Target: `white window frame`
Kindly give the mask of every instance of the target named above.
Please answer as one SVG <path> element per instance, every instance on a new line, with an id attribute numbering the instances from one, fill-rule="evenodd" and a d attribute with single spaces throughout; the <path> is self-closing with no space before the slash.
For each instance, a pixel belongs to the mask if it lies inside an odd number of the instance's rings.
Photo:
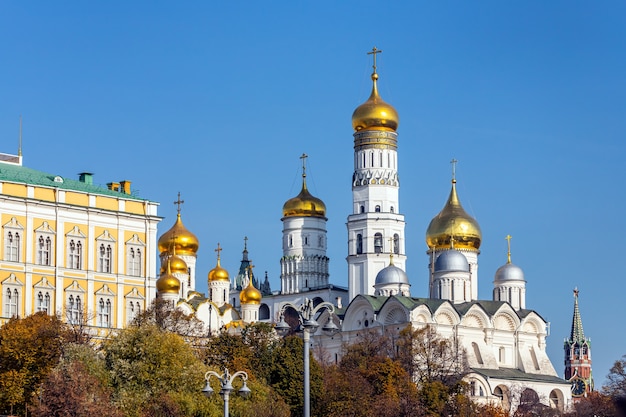
<path id="1" fill-rule="evenodd" d="M 15 217 L 12 217 L 10 221 L 3 226 L 4 230 L 4 261 L 19 262 L 22 258 L 22 248 L 24 227 L 19 223 Z"/>
<path id="2" fill-rule="evenodd" d="M 145 243 L 139 239 L 138 235 L 134 234 L 126 243 L 126 274 L 130 276 L 143 276 L 144 271 L 145 253 Z"/>
<path id="3" fill-rule="evenodd" d="M 3 317 L 19 317 L 21 306 L 21 301 L 23 294 L 23 284 L 18 280 L 14 274 L 10 274 L 10 276 L 2 282 L 2 313 Z"/>
<path id="4" fill-rule="evenodd" d="M 96 256 L 98 261 L 97 264 L 97 271 L 101 273 L 114 273 L 115 244 L 116 242 L 106 229 L 102 234 L 96 238 Z"/>
<path id="5" fill-rule="evenodd" d="M 143 311 L 145 303 L 145 297 L 142 296 L 137 289 L 138 288 L 134 288 L 125 296 L 126 316 L 126 323 L 129 324 Z"/>
<path id="6" fill-rule="evenodd" d="M 50 313 L 51 300 L 50 293 L 44 290 L 37 291 L 36 305 L 35 312 L 44 312 L 49 315 Z"/>
<path id="7" fill-rule="evenodd" d="M 112 327 L 112 306 L 113 304 L 110 297 L 98 297 L 96 309 L 97 309 L 97 326 L 101 327 L 110 328 Z"/>
<path id="8" fill-rule="evenodd" d="M 66 236 L 67 248 L 67 269 L 85 270 L 85 245 L 86 237 L 76 225 Z"/>
<path id="9" fill-rule="evenodd" d="M 54 264 L 54 254 L 55 234 L 54 230 L 50 228 L 48 222 L 44 221 L 41 226 L 35 229 L 35 262 L 37 265 L 50 266 Z"/>
<path id="10" fill-rule="evenodd" d="M 65 288 L 65 299 L 66 319 L 68 323 L 74 325 L 79 324 L 85 319 L 86 291 L 79 285 L 77 281 L 73 281 L 71 285 Z"/>

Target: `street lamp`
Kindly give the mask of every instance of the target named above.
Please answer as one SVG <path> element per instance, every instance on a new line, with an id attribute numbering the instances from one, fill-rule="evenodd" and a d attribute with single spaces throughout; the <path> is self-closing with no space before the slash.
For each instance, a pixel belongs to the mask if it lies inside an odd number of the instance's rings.
<path id="1" fill-rule="evenodd" d="M 227 368 L 225 368 L 225 372 L 221 375 L 213 371 L 207 371 L 205 375 L 206 385 L 202 391 L 203 394 L 208 398 L 212 396 L 215 393 L 210 384 L 210 380 L 211 376 L 215 376 L 220 383 L 221 389 L 219 393 L 222 397 L 224 402 L 224 417 L 229 417 L 229 396 L 233 388 L 232 383 L 236 377 L 240 377 L 243 382 L 243 386 L 238 391 L 243 398 L 247 398 L 250 394 L 251 390 L 247 386 L 246 382 L 248 378 L 247 372 L 242 371 L 238 371 L 231 376 Z"/>
<path id="2" fill-rule="evenodd" d="M 328 310 L 330 314 L 328 322 L 321 328 L 324 332 L 330 335 L 337 333 L 339 329 L 332 320 L 332 315 L 334 312 L 334 306 L 328 302 L 322 302 L 314 308 L 312 300 L 305 298 L 304 303 L 298 307 L 290 303 L 283 304 L 280 311 L 280 319 L 275 328 L 277 332 L 283 335 L 287 334 L 291 328 L 285 321 L 285 310 L 292 307 L 298 314 L 300 324 L 298 330 L 303 332 L 304 356 L 304 417 L 310 417 L 310 365 L 309 361 L 310 335 L 315 333 L 319 325 L 315 318 L 321 311 Z"/>

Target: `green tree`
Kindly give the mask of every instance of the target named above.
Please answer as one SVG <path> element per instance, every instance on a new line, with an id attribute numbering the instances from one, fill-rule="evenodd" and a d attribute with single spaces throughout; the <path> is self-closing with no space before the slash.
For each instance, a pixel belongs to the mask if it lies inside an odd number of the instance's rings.
<path id="1" fill-rule="evenodd" d="M 204 324 L 194 314 L 186 314 L 182 311 L 178 309 L 172 308 L 170 302 L 166 301 L 161 298 L 157 298 L 152 302 L 151 306 L 139 314 L 133 321 L 133 325 L 137 327 L 150 326 L 155 326 L 160 330 L 177 334 L 185 338 L 185 340 L 194 344 L 197 339 L 205 336 L 204 329 Z"/>
<path id="2" fill-rule="evenodd" d="M 302 415 L 304 402 L 303 387 L 304 375 L 303 340 L 296 336 L 288 336 L 281 340 L 272 352 L 272 361 L 268 374 L 267 381 L 289 406 L 291 411 L 291 415 L 295 417 Z M 315 359 L 311 356 L 310 361 L 310 382 L 312 415 L 320 415 L 319 408 L 323 394 L 323 382 L 322 371 L 319 365 Z"/>
<path id="3" fill-rule="evenodd" d="M 129 417 L 169 415 L 174 416 L 201 415 L 209 411 L 208 402 L 200 395 L 204 382 L 204 365 L 196 356 L 191 346 L 179 335 L 163 331 L 155 325 L 144 324 L 140 327 L 131 326 L 105 342 L 103 348 L 107 368 L 111 374 L 111 382 L 114 392 L 114 399 Z"/>
<path id="4" fill-rule="evenodd" d="M 20 413 L 24 412 L 25 407 L 30 404 L 41 383 L 58 363 L 61 357 L 67 332 L 66 326 L 56 317 L 41 312 L 24 318 L 13 318 L 0 329 L 0 379 L 2 386 L 2 391 L 0 395 L 0 411 L 7 413 L 12 411 Z"/>

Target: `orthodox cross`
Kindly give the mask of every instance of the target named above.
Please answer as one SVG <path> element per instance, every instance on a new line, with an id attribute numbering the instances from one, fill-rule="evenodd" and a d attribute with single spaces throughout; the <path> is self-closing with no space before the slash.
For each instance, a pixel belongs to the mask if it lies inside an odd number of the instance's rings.
<path id="1" fill-rule="evenodd" d="M 181 211 L 181 205 L 184 204 L 184 200 L 181 200 L 180 197 L 181 196 L 180 192 L 178 192 L 178 196 L 177 201 L 176 201 L 173 203 L 177 205 L 177 211 L 179 215 Z"/>
<path id="2" fill-rule="evenodd" d="M 308 155 L 304 153 L 300 156 L 300 158 L 302 161 L 302 174 L 303 178 L 306 177 L 306 160 L 308 157 Z"/>
<path id="3" fill-rule="evenodd" d="M 216 247 L 215 252 L 217 252 L 217 258 L 219 262 L 220 259 L 220 255 L 222 250 L 223 250 L 220 245 L 218 241 L 217 248 Z"/>
<path id="4" fill-rule="evenodd" d="M 508 235 L 504 238 L 507 240 L 508 250 L 507 257 L 508 263 L 511 263 L 511 238 L 513 238 L 509 235 Z"/>
<path id="5" fill-rule="evenodd" d="M 453 158 L 450 162 L 452 166 L 452 180 L 455 181 L 456 181 L 456 165 L 458 162 L 459 161 Z"/>
<path id="6" fill-rule="evenodd" d="M 376 46 L 374 46 L 371 52 L 367 52 L 368 55 L 373 55 L 373 68 L 375 74 L 376 72 L 377 67 L 376 62 L 376 55 L 383 52 L 383 51 L 376 48 Z"/>
<path id="7" fill-rule="evenodd" d="M 248 238 L 246 235 L 244 238 L 244 250 L 247 250 L 247 244 Z"/>
<path id="8" fill-rule="evenodd" d="M 579 291 L 577 287 L 575 287 L 574 291 L 574 295 L 577 299 L 578 297 Z"/>

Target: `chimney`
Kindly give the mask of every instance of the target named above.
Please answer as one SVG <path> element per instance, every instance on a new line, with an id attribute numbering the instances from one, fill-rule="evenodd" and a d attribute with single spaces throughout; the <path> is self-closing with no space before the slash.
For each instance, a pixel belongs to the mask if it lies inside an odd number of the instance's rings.
<path id="1" fill-rule="evenodd" d="M 109 190 L 116 191 L 120 191 L 120 184 L 115 182 L 110 182 L 112 183 L 107 183 L 107 187 Z"/>
<path id="2" fill-rule="evenodd" d="M 122 180 L 123 181 L 120 181 L 121 191 L 126 194 L 131 194 L 131 181 L 126 180 Z"/>
<path id="3" fill-rule="evenodd" d="M 81 173 L 79 173 L 79 181 L 89 185 L 92 185 L 93 183 L 93 173 L 83 172 Z"/>

